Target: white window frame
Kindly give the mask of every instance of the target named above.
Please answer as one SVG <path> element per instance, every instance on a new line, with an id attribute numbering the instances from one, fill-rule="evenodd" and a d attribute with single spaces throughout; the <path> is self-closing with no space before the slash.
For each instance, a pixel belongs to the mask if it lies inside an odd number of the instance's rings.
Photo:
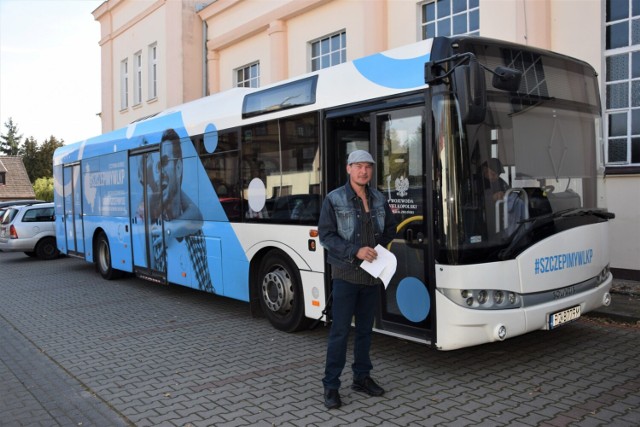
<path id="1" fill-rule="evenodd" d="M 633 30 L 634 26 L 640 26 L 640 15 L 633 16 L 633 1 L 628 1 L 629 15 L 625 18 L 607 22 L 607 1 L 603 6 L 603 23 L 605 36 L 603 74 L 602 81 L 604 97 L 603 96 L 605 140 L 605 164 L 609 166 L 631 166 L 638 167 L 640 163 L 632 163 L 632 156 L 633 140 L 640 140 L 640 133 L 633 133 L 633 112 L 637 118 L 640 114 L 640 104 L 633 105 L 634 99 L 634 87 L 640 87 L 640 76 L 633 76 L 633 54 L 640 55 L 640 43 L 634 43 L 634 35 Z M 628 46 L 607 49 L 606 41 L 607 27 L 626 23 L 628 30 Z M 609 58 L 625 55 L 628 57 L 626 78 L 609 81 L 609 69 L 608 62 Z M 627 83 L 627 106 L 609 108 L 609 91 L 611 87 Z M 626 114 L 626 135 L 610 135 L 610 125 L 611 115 Z M 609 160 L 610 141 L 620 142 L 626 139 L 626 150 L 625 159 Z M 629 0 L 614 0 L 618 2 Z"/>
<path id="2" fill-rule="evenodd" d="M 438 0 L 430 0 L 419 3 L 419 19 L 420 39 L 425 39 L 437 36 L 466 35 L 480 35 L 479 0 L 450 0 L 446 1 Z M 463 32 L 454 32 L 454 22 L 460 19 L 465 19 L 466 23 L 466 30 Z M 427 5 L 433 4 L 435 9 L 433 19 L 426 16 Z M 462 2 L 466 4 L 464 8 L 453 12 L 454 3 Z M 478 28 L 470 28 L 472 19 L 472 16 L 477 14 Z M 442 8 L 444 5 L 448 6 L 448 10 Z M 442 32 L 443 27 L 447 30 Z"/>
<path id="3" fill-rule="evenodd" d="M 134 54 L 134 82 L 133 101 L 133 105 L 138 105 L 142 103 L 142 52 L 140 51 Z"/>
<path id="4" fill-rule="evenodd" d="M 257 61 L 235 69 L 234 70 L 234 83 L 236 87 L 250 87 L 255 88 L 260 87 L 260 63 L 261 62 Z"/>
<path id="5" fill-rule="evenodd" d="M 129 78 L 128 71 L 129 73 L 128 66 L 128 58 L 124 58 L 120 63 L 120 109 L 124 110 L 128 108 L 128 94 L 129 96 L 128 90 Z"/>
<path id="6" fill-rule="evenodd" d="M 308 42 L 309 56 L 309 70 L 314 71 L 340 64 L 347 61 L 347 50 L 346 31 L 344 29 Z"/>
<path id="7" fill-rule="evenodd" d="M 148 99 L 151 100 L 156 99 L 158 96 L 157 84 L 158 76 L 158 70 L 157 43 L 154 43 L 148 46 Z"/>

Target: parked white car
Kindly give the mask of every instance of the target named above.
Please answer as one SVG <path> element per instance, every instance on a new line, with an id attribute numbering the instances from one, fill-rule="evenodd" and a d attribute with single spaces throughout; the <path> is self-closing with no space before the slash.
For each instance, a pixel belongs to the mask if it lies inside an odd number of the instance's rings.
<path id="1" fill-rule="evenodd" d="M 38 204 L 8 207 L 1 219 L 0 228 L 0 251 L 7 252 L 23 252 L 29 256 L 38 257 L 45 260 L 54 259 L 60 255 L 56 245 L 54 203 L 40 203 Z"/>
<path id="2" fill-rule="evenodd" d="M 33 200 L 21 199 L 19 200 L 0 201 L 0 223 L 1 223 L 4 213 L 9 207 L 14 206 L 30 204 L 43 203 L 46 201 L 40 200 Z"/>

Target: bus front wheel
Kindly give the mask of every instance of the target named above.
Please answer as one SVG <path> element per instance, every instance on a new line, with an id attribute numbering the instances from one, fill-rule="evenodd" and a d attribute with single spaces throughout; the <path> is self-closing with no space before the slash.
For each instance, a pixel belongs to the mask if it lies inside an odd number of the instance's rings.
<path id="1" fill-rule="evenodd" d="M 100 233 L 97 238 L 94 253 L 96 268 L 99 273 L 104 279 L 109 280 L 116 279 L 121 276 L 119 270 L 113 269 L 112 265 L 109 241 L 107 237 L 104 233 Z"/>
<path id="2" fill-rule="evenodd" d="M 302 329 L 306 324 L 301 283 L 297 269 L 289 258 L 280 252 L 275 251 L 266 255 L 260 265 L 258 281 L 261 307 L 265 315 L 276 329 L 288 332 L 294 332 Z"/>

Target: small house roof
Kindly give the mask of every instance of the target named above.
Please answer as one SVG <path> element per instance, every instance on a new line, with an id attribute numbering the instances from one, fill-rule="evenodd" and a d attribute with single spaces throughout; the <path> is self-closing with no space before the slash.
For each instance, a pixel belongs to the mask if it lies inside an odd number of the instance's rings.
<path id="1" fill-rule="evenodd" d="M 0 156 L 0 173 L 4 174 L 4 184 L 0 183 L 0 200 L 27 199 L 35 198 L 35 194 L 21 156 Z"/>

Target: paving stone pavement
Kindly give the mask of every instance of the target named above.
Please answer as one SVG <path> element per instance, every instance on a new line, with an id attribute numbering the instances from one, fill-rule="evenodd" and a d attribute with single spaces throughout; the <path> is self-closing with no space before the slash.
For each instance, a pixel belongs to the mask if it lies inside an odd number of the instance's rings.
<path id="1" fill-rule="evenodd" d="M 345 370 L 342 392 L 344 406 L 329 412 L 323 406 L 321 384 L 327 328 L 287 335 L 272 328 L 265 318 L 251 318 L 247 304 L 178 287 L 160 286 L 131 277 L 105 282 L 86 262 L 66 257 L 46 263 L 20 254 L 0 253 L 0 426 L 480 426 L 637 426 L 640 419 L 640 326 L 629 323 L 605 322 L 590 316 L 551 332 L 537 332 L 502 342 L 449 352 L 439 352 L 422 345 L 376 334 L 373 341 L 374 378 L 388 391 L 383 397 L 370 397 L 350 390 L 351 375 Z"/>

